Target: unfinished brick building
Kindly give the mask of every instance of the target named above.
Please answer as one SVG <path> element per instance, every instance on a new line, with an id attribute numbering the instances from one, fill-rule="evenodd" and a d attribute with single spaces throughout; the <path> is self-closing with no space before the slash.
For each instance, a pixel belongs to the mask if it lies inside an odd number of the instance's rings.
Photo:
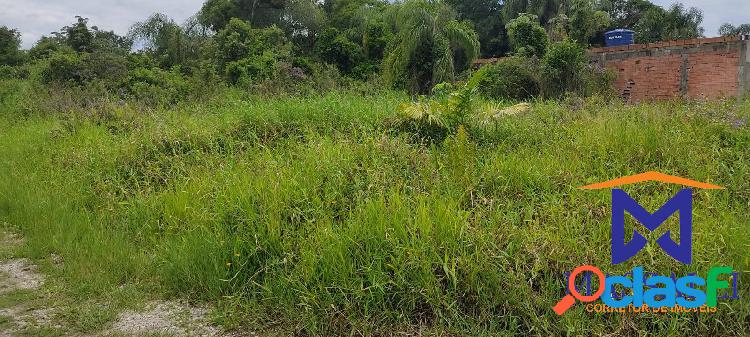
<path id="1" fill-rule="evenodd" d="M 750 91 L 750 40 L 746 37 L 722 37 L 716 38 L 686 40 L 590 49 L 589 55 L 592 62 L 617 72 L 615 86 L 625 100 L 635 102 L 647 100 L 682 98 L 714 98 L 744 95 Z"/>

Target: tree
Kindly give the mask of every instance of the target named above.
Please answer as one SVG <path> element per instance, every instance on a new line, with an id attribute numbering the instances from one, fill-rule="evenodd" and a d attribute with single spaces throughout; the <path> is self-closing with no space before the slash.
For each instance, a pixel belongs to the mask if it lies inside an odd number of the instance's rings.
<path id="1" fill-rule="evenodd" d="M 283 19 L 279 26 L 286 32 L 288 37 L 297 45 L 307 50 L 311 49 L 314 45 L 316 35 L 325 27 L 325 14 L 316 1 L 312 0 L 288 0 L 284 10 Z"/>
<path id="2" fill-rule="evenodd" d="M 322 50 L 331 50 L 333 39 L 337 38 L 335 48 L 339 49 L 339 54 L 344 53 L 348 54 L 347 58 L 355 58 L 359 60 L 353 65 L 341 67 L 342 63 L 338 62 L 331 62 L 329 53 L 327 62 L 339 65 L 339 69 L 352 75 L 361 77 L 378 70 L 384 56 L 386 47 L 393 37 L 392 30 L 386 23 L 384 14 L 388 5 L 388 1 L 376 0 L 325 0 L 322 7 L 327 16 L 329 29 L 325 29 L 322 34 L 316 35 L 316 48 L 318 56 Z M 337 30 L 336 36 L 331 35 L 330 27 Z M 343 48 L 344 44 L 351 44 L 348 48 Z M 319 43 L 325 46 L 318 47 Z"/>
<path id="3" fill-rule="evenodd" d="M 205 25 L 210 27 L 217 32 L 226 27 L 231 18 L 239 18 L 248 21 L 253 26 L 261 28 L 270 26 L 281 22 L 283 12 L 286 1 L 282 0 L 208 0 L 203 5 L 199 15 L 199 20 Z"/>
<path id="4" fill-rule="evenodd" d="M 544 82 L 544 90 L 547 96 L 559 96 L 567 92 L 572 92 L 584 89 L 585 84 L 583 76 L 587 62 L 584 49 L 578 44 L 572 41 L 568 40 L 552 44 L 542 60 L 542 74 Z"/>
<path id="5" fill-rule="evenodd" d="M 610 23 L 609 13 L 596 9 L 597 4 L 592 0 L 571 0 L 567 11 L 568 23 L 568 36 L 574 40 L 584 45 L 588 45 L 589 41 L 594 37 L 601 34 Z"/>
<path id="6" fill-rule="evenodd" d="M 641 43 L 649 43 L 653 42 L 683 39 L 689 39 L 702 37 L 704 31 L 701 25 L 703 18 L 703 14 L 699 9 L 695 8 L 686 9 L 682 4 L 674 4 L 667 10 L 655 6 L 647 11 L 635 27 L 637 41 Z"/>
<path id="7" fill-rule="evenodd" d="M 50 57 L 51 55 L 64 49 L 68 49 L 66 50 L 71 53 L 74 51 L 65 43 L 64 39 L 58 36 L 42 36 L 30 50 L 28 54 L 31 59 L 45 59 Z"/>
<path id="8" fill-rule="evenodd" d="M 397 34 L 388 54 L 384 61 L 386 79 L 395 86 L 405 88 L 414 93 L 427 94 L 433 86 L 444 81 L 453 81 L 457 69 L 455 59 L 460 52 L 468 62 L 473 61 L 479 53 L 479 42 L 476 34 L 468 23 L 455 20 L 455 13 L 445 4 L 441 2 L 415 1 L 408 1 L 402 4 L 394 5 L 395 15 L 390 16 L 396 20 L 392 23 L 396 28 Z"/>
<path id="9" fill-rule="evenodd" d="M 88 27 L 89 19 L 84 17 L 76 16 L 76 21 L 72 25 L 63 27 L 57 32 L 53 32 L 51 37 L 43 36 L 32 49 L 30 52 L 31 58 L 37 58 L 49 56 L 52 52 L 64 49 L 63 46 L 70 49 L 75 52 L 96 52 L 117 53 L 123 55 L 128 53 L 132 46 L 132 40 L 127 37 L 117 35 L 114 31 L 104 31 L 95 26 Z"/>
<path id="10" fill-rule="evenodd" d="M 511 49 L 515 55 L 526 56 L 531 56 L 542 57 L 546 52 L 548 41 L 548 37 L 546 32 L 538 22 L 537 17 L 532 14 L 522 13 L 520 16 L 510 21 L 506 27 L 508 34 Z"/>
<path id="11" fill-rule="evenodd" d="M 189 20 L 184 27 L 180 26 L 167 16 L 156 12 L 144 21 L 137 23 L 131 27 L 129 35 L 132 39 L 137 41 L 142 47 L 158 61 L 160 66 L 167 69 L 177 65 L 185 65 L 190 63 L 194 63 L 202 57 L 201 53 L 201 49 L 207 42 L 208 37 L 205 30 L 201 28 L 197 22 Z"/>
<path id="12" fill-rule="evenodd" d="M 720 28 L 718 33 L 722 36 L 730 36 L 745 35 L 750 34 L 750 24 L 742 24 L 738 26 L 735 26 L 729 23 L 724 23 Z"/>
<path id="13" fill-rule="evenodd" d="M 302 35 L 313 35 L 321 28 L 323 16 L 322 10 L 314 0 L 207 0 L 197 16 L 200 23 L 218 32 L 227 26 L 232 17 L 248 21 L 253 28 L 267 28 L 275 25 L 283 29 L 290 37 Z"/>
<path id="14" fill-rule="evenodd" d="M 371 18 L 372 11 L 367 9 L 374 9 L 381 13 L 389 3 L 387 1 L 377 0 L 324 0 L 322 7 L 328 19 L 328 25 L 343 31 L 361 26 L 367 20 Z"/>
<path id="15" fill-rule="evenodd" d="M 20 51 L 21 36 L 17 29 L 11 29 L 3 25 L 0 29 L 0 65 L 16 65 L 21 61 L 22 55 Z"/>
<path id="16" fill-rule="evenodd" d="M 61 31 L 65 36 L 67 44 L 76 51 L 79 52 L 91 51 L 92 47 L 93 35 L 88 26 L 89 19 L 78 16 L 76 16 L 77 22 L 70 26 L 64 27 Z"/>
<path id="17" fill-rule="evenodd" d="M 452 6 L 458 14 L 458 19 L 471 21 L 478 36 L 480 44 L 481 54 L 486 57 L 500 55 L 507 50 L 507 42 L 503 40 L 506 33 L 501 11 L 502 5 L 500 1 L 496 0 L 447 0 L 446 2 Z"/>
<path id="18" fill-rule="evenodd" d="M 129 52 L 132 46 L 133 42 L 129 37 L 119 35 L 112 31 L 104 31 L 100 30 L 96 27 L 92 27 L 94 36 L 91 45 L 92 51 L 98 51 L 103 52 L 125 54 Z"/>
<path id="19" fill-rule="evenodd" d="M 324 62 L 336 65 L 338 69 L 347 74 L 351 73 L 358 63 L 362 61 L 364 57 L 362 49 L 360 46 L 352 42 L 343 35 L 335 28 L 332 27 L 325 30 L 321 35 L 318 42 L 315 47 L 315 51 Z"/>
<path id="20" fill-rule="evenodd" d="M 263 29 L 254 29 L 245 21 L 234 18 L 216 35 L 217 51 L 216 57 L 220 69 L 231 83 L 248 83 L 271 77 L 275 62 L 280 58 L 285 57 L 291 52 L 284 34 L 279 28 L 274 26 Z"/>
<path id="21" fill-rule="evenodd" d="M 549 20 L 557 15 L 560 7 L 565 0 L 505 0 L 502 10 L 502 14 L 505 22 L 509 22 L 524 13 L 536 15 L 539 20 L 540 24 L 545 25 Z"/>
<path id="22" fill-rule="evenodd" d="M 646 0 L 610 0 L 609 3 L 604 6 L 608 12 L 611 19 L 612 20 L 610 28 L 612 29 L 623 28 L 634 29 L 646 12 L 656 7 L 654 4 Z"/>

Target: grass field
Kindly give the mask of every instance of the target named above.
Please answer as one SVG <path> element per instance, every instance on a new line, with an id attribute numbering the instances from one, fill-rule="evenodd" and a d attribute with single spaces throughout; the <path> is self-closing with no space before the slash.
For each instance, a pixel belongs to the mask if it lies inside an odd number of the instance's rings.
<path id="1" fill-rule="evenodd" d="M 398 105 L 409 98 L 396 92 L 373 96 L 333 93 L 309 98 L 243 98 L 230 94 L 204 103 L 152 110 L 114 104 L 95 114 L 41 114 L 7 103 L 0 119 L 0 216 L 8 228 L 27 238 L 22 253 L 44 264 L 53 254 L 64 260 L 64 268 L 48 270 L 71 298 L 183 298 L 217 306 L 216 320 L 228 329 L 256 329 L 303 336 L 420 334 L 425 335 L 684 335 L 750 335 L 749 283 L 750 248 L 750 102 L 735 101 L 625 105 L 594 99 L 571 103 L 535 102 L 530 112 L 506 117 L 487 127 L 471 127 L 439 142 L 422 142 L 391 127 Z M 623 273 L 638 264 L 653 272 L 705 275 L 711 266 L 727 265 L 742 273 L 739 300 L 722 302 L 716 314 L 591 314 L 578 305 L 561 318 L 550 309 L 564 294 L 564 273 L 582 264 L 594 264 L 611 273 Z M 696 191 L 693 266 L 683 266 L 652 245 L 626 264 L 611 266 L 609 192 L 578 190 L 579 186 L 648 171 L 658 171 L 725 186 L 725 191 Z M 652 211 L 670 197 L 678 187 L 648 183 L 625 188 Z"/>

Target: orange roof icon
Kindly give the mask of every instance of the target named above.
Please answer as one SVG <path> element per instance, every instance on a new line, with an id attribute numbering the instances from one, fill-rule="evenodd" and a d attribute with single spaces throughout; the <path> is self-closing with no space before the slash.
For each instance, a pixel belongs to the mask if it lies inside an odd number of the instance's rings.
<path id="1" fill-rule="evenodd" d="M 666 183 L 682 185 L 695 188 L 704 189 L 724 189 L 723 187 L 716 185 L 695 181 L 688 179 L 653 171 L 624 177 L 608 181 L 580 187 L 580 189 L 590 190 L 594 190 L 612 188 L 624 185 L 650 181 L 654 181 Z"/>

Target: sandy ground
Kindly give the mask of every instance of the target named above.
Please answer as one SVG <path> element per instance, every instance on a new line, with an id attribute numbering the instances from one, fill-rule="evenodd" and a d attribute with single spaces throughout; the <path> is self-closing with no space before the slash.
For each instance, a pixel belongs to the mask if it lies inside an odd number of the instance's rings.
<path id="1" fill-rule="evenodd" d="M 143 311 L 127 311 L 120 313 L 115 321 L 106 329 L 86 336 L 175 336 L 181 337 L 194 336 L 230 336 L 208 322 L 207 317 L 208 308 L 200 308 L 177 302 L 154 301 L 147 304 Z M 21 334 L 28 336 L 30 331 L 43 331 L 48 330 L 61 332 L 63 336 L 83 336 L 71 331 L 53 319 L 60 308 L 44 307 L 30 301 L 20 301 L 5 307 L 0 306 L 0 337 L 12 337 Z M 28 259 L 0 259 L 0 298 L 14 294 L 40 292 L 45 282 L 45 276 L 37 271 L 37 267 Z M 12 234 L 0 232 L 0 248 L 7 250 L 22 243 L 20 238 Z"/>

